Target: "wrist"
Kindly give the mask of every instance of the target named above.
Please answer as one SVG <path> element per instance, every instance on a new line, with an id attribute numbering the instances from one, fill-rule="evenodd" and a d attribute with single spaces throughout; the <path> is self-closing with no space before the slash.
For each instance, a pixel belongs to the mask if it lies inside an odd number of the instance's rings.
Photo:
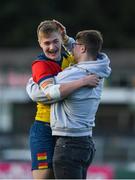
<path id="1" fill-rule="evenodd" d="M 70 36 L 66 35 L 63 37 L 63 43 L 66 44 L 68 43 L 69 37 Z"/>
<path id="2" fill-rule="evenodd" d="M 78 82 L 80 85 L 80 87 L 86 86 L 87 85 L 87 81 L 85 77 L 84 77 L 80 79 L 79 78 Z"/>
<path id="3" fill-rule="evenodd" d="M 82 86 L 87 86 L 88 84 L 87 76 L 86 76 L 82 78 Z"/>

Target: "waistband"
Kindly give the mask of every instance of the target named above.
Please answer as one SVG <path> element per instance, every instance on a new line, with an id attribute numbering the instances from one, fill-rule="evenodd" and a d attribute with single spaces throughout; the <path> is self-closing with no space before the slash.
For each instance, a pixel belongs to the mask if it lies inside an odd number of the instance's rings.
<path id="1" fill-rule="evenodd" d="M 55 136 L 57 140 L 59 138 L 70 139 L 76 139 L 77 141 L 77 139 L 81 140 L 86 139 L 92 139 L 92 136 L 88 136 L 90 135 L 86 136 L 76 136 L 78 137 L 74 136 L 76 137 L 72 136 L 73 137 L 69 136 Z"/>
<path id="2" fill-rule="evenodd" d="M 51 125 L 49 124 L 51 123 L 42 121 L 38 120 L 35 120 L 35 123 L 44 124 Z"/>
<path id="3" fill-rule="evenodd" d="M 64 136 L 69 137 L 92 137 L 92 127 L 84 128 L 64 128 L 56 127 L 52 127 L 52 135 L 55 136 L 61 136 L 61 137 L 63 136 L 66 137 Z"/>

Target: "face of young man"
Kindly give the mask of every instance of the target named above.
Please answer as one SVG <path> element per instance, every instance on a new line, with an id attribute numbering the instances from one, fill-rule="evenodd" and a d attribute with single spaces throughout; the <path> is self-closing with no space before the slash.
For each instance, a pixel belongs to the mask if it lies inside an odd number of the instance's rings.
<path id="1" fill-rule="evenodd" d="M 77 41 L 73 44 L 73 47 L 72 52 L 74 57 L 77 62 L 79 62 L 82 52 L 82 44 Z"/>
<path id="2" fill-rule="evenodd" d="M 55 32 L 52 33 L 47 36 L 43 35 L 40 35 L 39 42 L 40 46 L 43 50 L 44 54 L 50 59 L 55 60 L 55 61 L 60 58 L 61 54 L 61 48 L 62 42 L 61 35 L 59 33 Z"/>

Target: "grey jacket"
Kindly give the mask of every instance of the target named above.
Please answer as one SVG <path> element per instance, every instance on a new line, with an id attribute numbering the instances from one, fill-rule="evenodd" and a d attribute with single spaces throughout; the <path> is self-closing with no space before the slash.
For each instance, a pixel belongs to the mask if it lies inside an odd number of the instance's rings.
<path id="1" fill-rule="evenodd" d="M 91 61 L 81 62 L 78 64 L 70 67 L 66 69 L 55 77 L 56 84 L 59 84 L 68 82 L 81 78 L 87 74 L 92 73 L 96 74 L 101 77 L 101 79 L 99 85 L 95 88 L 84 87 L 76 91 L 69 96 L 65 99 L 61 101 L 55 103 L 51 105 L 51 120 L 52 134 L 58 136 L 85 136 L 89 135 L 92 136 L 92 129 L 95 125 L 95 116 L 100 102 L 102 90 L 103 90 L 103 86 L 104 78 L 106 78 L 110 75 L 111 71 L 109 64 L 110 63 L 109 59 L 106 54 L 101 53 L 98 58 L 97 61 Z"/>

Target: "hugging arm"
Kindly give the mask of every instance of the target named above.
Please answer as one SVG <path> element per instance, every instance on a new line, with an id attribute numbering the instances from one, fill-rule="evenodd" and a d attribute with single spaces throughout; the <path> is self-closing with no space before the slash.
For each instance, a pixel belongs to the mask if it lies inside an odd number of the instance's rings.
<path id="1" fill-rule="evenodd" d="M 58 21 L 54 19 L 53 21 L 55 22 L 59 29 L 60 30 L 63 42 L 64 45 L 69 52 L 73 51 L 72 50 L 72 45 L 75 41 L 74 38 L 68 36 L 67 34 L 66 27 Z"/>
<path id="2" fill-rule="evenodd" d="M 65 98 L 69 95 L 73 93 L 76 90 L 81 88 L 82 87 L 86 86 L 95 87 L 97 86 L 99 82 L 99 78 L 95 75 L 89 75 L 77 80 L 75 80 L 71 82 L 60 84 L 55 84 L 54 79 L 52 78 L 48 80 L 45 81 L 39 85 L 34 82 L 32 78 L 30 78 L 28 83 L 27 84 L 26 89 L 29 96 L 33 101 L 38 102 L 42 102 L 45 104 L 51 104 L 61 100 Z"/>

